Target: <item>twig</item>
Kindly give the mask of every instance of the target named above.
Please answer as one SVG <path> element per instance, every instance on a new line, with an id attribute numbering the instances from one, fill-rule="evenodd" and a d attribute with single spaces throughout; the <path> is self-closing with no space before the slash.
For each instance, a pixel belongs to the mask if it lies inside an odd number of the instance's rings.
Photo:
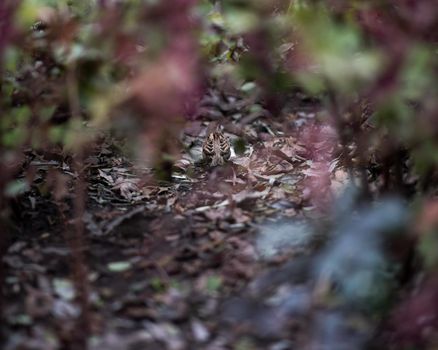
<path id="1" fill-rule="evenodd" d="M 74 226 L 71 232 L 71 236 L 68 240 L 72 253 L 72 268 L 74 285 L 78 295 L 78 299 L 81 309 L 81 313 L 76 324 L 74 337 L 75 341 L 71 346 L 72 349 L 84 350 L 87 349 L 87 341 L 89 337 L 90 327 L 89 292 L 88 273 L 82 249 L 84 242 L 84 223 L 82 219 L 84 217 L 86 198 L 86 185 L 84 177 L 84 162 L 85 154 L 83 146 L 81 145 L 75 157 L 73 164 L 73 169 L 78 175 L 75 186 L 74 213 Z M 73 119 L 80 119 L 80 109 L 78 89 L 78 85 L 76 77 L 76 68 L 73 62 L 68 69 L 67 74 L 67 87 L 70 110 Z"/>
<path id="2" fill-rule="evenodd" d="M 337 130 L 340 138 L 341 145 L 345 151 L 348 149 L 348 145 L 351 140 L 349 138 L 345 130 L 345 123 L 342 116 L 336 96 L 333 89 L 331 87 L 329 82 L 327 82 L 328 89 L 329 107 L 330 114 L 332 115 Z M 362 189 L 365 195 L 369 195 L 370 192 L 364 163 L 360 165 L 359 169 L 361 177 Z M 349 175 L 351 179 L 354 179 L 353 175 L 354 165 L 350 157 L 347 154 L 344 160 L 348 169 Z M 360 154 L 362 150 L 362 144 L 358 144 L 358 153 L 361 164 L 364 157 Z"/>

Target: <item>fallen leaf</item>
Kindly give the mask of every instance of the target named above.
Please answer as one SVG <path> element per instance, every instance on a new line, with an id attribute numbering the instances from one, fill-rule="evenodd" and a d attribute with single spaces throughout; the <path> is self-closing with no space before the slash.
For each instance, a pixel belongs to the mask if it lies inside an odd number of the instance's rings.
<path id="1" fill-rule="evenodd" d="M 123 272 L 129 270 L 132 266 L 133 265 L 129 262 L 125 261 L 121 261 L 117 262 L 114 262 L 110 263 L 107 265 L 108 269 L 112 272 Z"/>

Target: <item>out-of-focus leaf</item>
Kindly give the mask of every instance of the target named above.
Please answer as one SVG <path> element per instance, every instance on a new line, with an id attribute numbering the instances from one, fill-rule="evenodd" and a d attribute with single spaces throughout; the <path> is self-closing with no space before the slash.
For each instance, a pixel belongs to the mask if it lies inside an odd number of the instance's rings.
<path id="1" fill-rule="evenodd" d="M 305 73 L 301 72 L 298 76 L 304 85 L 314 92 L 320 86 L 324 86 L 324 82 L 328 81 L 331 85 L 344 92 L 350 92 L 351 88 L 372 80 L 380 70 L 381 60 L 379 52 L 365 49 L 360 34 L 355 27 L 337 23 L 333 21 L 327 10 L 322 7 L 298 9 L 292 18 L 297 23 L 307 54 L 313 63 Z"/>
<path id="2" fill-rule="evenodd" d="M 21 107 L 20 107 L 13 110 L 13 116 L 18 125 L 26 123 L 29 119 L 31 114 L 29 107 L 25 106 Z"/>
<path id="3" fill-rule="evenodd" d="M 403 140 L 410 139 L 411 137 L 415 121 L 415 111 L 411 108 L 398 96 L 391 97 L 393 98 L 388 98 L 375 112 L 372 119 L 381 127 L 389 128 L 393 134 Z"/>
<path id="4" fill-rule="evenodd" d="M 243 155 L 246 149 L 246 145 L 245 140 L 244 140 L 241 138 L 237 139 L 233 142 L 233 144 L 234 150 L 237 155 Z"/>
<path id="5" fill-rule="evenodd" d="M 288 220 L 286 221 L 266 224 L 261 226 L 257 238 L 256 245 L 258 251 L 263 258 L 269 260 L 288 249 L 297 248 L 302 248 L 309 245 L 315 239 L 315 233 L 313 229 L 303 221 L 296 221 Z"/>
<path id="6" fill-rule="evenodd" d="M 26 106 L 12 108 L 7 115 L 2 116 L 0 123 L 0 128 L 4 134 L 3 137 L 6 137 L 8 143 L 13 144 L 18 144 L 23 140 L 19 137 L 24 137 L 26 127 L 25 123 L 29 120 L 31 113 L 30 109 Z M 8 136 L 9 133 L 12 136 Z M 16 139 L 18 136 L 20 139 Z"/>
<path id="7" fill-rule="evenodd" d="M 74 287 L 71 281 L 66 279 L 54 279 L 53 284 L 54 289 L 57 295 L 58 295 L 63 299 L 67 301 L 73 300 L 74 299 L 76 294 L 75 291 Z"/>
<path id="8" fill-rule="evenodd" d="M 438 143 L 434 140 L 423 140 L 421 144 L 413 153 L 414 166 L 415 170 L 418 174 L 422 176 L 426 175 L 428 171 L 434 167 L 438 162 Z"/>
<path id="9" fill-rule="evenodd" d="M 19 53 L 17 49 L 12 47 L 8 47 L 5 51 L 4 56 L 5 68 L 10 71 L 15 72 L 17 68 Z"/>
<path id="10" fill-rule="evenodd" d="M 129 261 L 121 261 L 119 262 L 114 262 L 110 263 L 107 265 L 108 269 L 112 272 L 123 272 L 128 270 L 131 269 L 132 265 Z"/>
<path id="11" fill-rule="evenodd" d="M 150 280 L 150 286 L 156 291 L 160 292 L 164 291 L 166 286 L 160 278 L 155 277 Z"/>
<path id="12" fill-rule="evenodd" d="M 402 96 L 404 98 L 412 100 L 418 99 L 426 95 L 434 88 L 433 85 L 435 82 L 434 75 L 431 64 L 434 59 L 435 54 L 431 52 L 426 48 L 421 46 L 414 46 L 409 57 L 402 74 L 400 87 Z"/>
<path id="13" fill-rule="evenodd" d="M 207 18 L 214 24 L 221 27 L 224 25 L 224 19 L 222 15 L 219 11 L 214 10 L 209 13 Z"/>
<path id="14" fill-rule="evenodd" d="M 38 17 L 38 11 L 40 7 L 44 5 L 38 0 L 23 0 L 20 5 L 19 9 L 16 16 L 17 16 L 17 20 L 19 24 L 27 29 L 28 28 L 34 23 L 35 23 Z"/>
<path id="15" fill-rule="evenodd" d="M 90 142 L 94 139 L 97 130 L 89 127 L 80 119 L 75 119 L 70 122 L 66 133 L 62 141 L 66 148 L 70 150 L 76 150 Z"/>
<path id="16" fill-rule="evenodd" d="M 215 55 L 216 53 L 217 47 L 221 42 L 222 38 L 218 35 L 214 33 L 210 33 L 208 32 L 206 33 L 202 33 L 201 37 L 200 38 L 200 43 L 206 55 L 210 58 L 216 58 L 214 57 L 210 57 Z"/>
<path id="17" fill-rule="evenodd" d="M 256 88 L 256 84 L 253 82 L 248 82 L 244 83 L 241 87 L 241 90 L 245 92 L 248 92 L 255 89 Z"/>
<path id="18" fill-rule="evenodd" d="M 225 22 L 227 27 L 232 33 L 237 34 L 241 34 L 249 31 L 255 28 L 258 24 L 259 19 L 255 13 L 248 11 L 234 9 L 236 10 L 226 12 L 224 16 L 225 18 Z"/>
<path id="19" fill-rule="evenodd" d="M 28 326 L 32 325 L 33 320 L 29 315 L 25 314 L 19 314 L 10 319 L 9 321 L 13 324 L 19 325 L 22 326 Z"/>
<path id="20" fill-rule="evenodd" d="M 16 147 L 22 144 L 26 137 L 27 131 L 25 128 L 16 128 L 12 130 L 10 130 L 2 135 L 2 141 L 5 146 L 10 147 Z"/>
<path id="21" fill-rule="evenodd" d="M 323 282 L 329 281 L 335 285 L 340 296 L 349 302 L 358 305 L 366 305 L 369 311 L 381 306 L 387 300 L 393 285 L 394 277 L 384 251 L 384 242 L 394 233 L 398 233 L 405 227 L 408 217 L 405 207 L 401 201 L 396 199 L 388 199 L 373 206 L 363 208 L 356 213 L 352 213 L 337 224 L 337 228 L 334 233 L 334 239 L 327 247 L 320 259 L 317 270 L 318 280 Z"/>
<path id="22" fill-rule="evenodd" d="M 58 126 L 52 126 L 49 130 L 49 135 L 50 141 L 55 142 L 53 143 L 63 142 L 65 139 L 66 131 L 66 127 L 65 125 L 62 125 Z"/>
<path id="23" fill-rule="evenodd" d="M 425 236 L 421 241 L 418 247 L 420 253 L 424 260 L 425 265 L 429 268 L 437 266 L 438 262 L 438 234 L 434 232 Z"/>
<path id="24" fill-rule="evenodd" d="M 206 288 L 209 293 L 214 293 L 218 291 L 222 285 L 222 278 L 218 276 L 209 276 L 206 283 Z"/>
<path id="25" fill-rule="evenodd" d="M 18 179 L 20 180 L 16 180 L 9 183 L 8 184 L 5 189 L 5 195 L 9 197 L 14 197 L 19 195 L 29 190 L 29 185 L 26 180 Z"/>
<path id="26" fill-rule="evenodd" d="M 54 112 L 56 108 L 55 106 L 48 106 L 41 109 L 39 114 L 40 118 L 44 121 L 48 121 L 53 115 Z"/>

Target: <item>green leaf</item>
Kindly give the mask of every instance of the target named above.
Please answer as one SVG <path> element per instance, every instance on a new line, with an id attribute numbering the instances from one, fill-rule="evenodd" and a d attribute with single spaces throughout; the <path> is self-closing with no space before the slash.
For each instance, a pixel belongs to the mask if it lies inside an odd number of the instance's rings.
<path id="1" fill-rule="evenodd" d="M 222 278 L 219 276 L 209 276 L 207 280 L 206 287 L 207 291 L 210 293 L 214 293 L 218 291 L 222 285 Z"/>
<path id="2" fill-rule="evenodd" d="M 320 7 L 304 8 L 296 11 L 291 19 L 296 23 L 302 39 L 302 46 L 309 57 L 312 64 L 305 73 L 301 73 L 299 78 L 313 93 L 321 85 L 328 81 L 330 85 L 340 91 L 348 93 L 353 89 L 359 88 L 372 80 L 376 77 L 384 63 L 380 53 L 375 49 L 368 49 L 357 26 L 348 23 L 344 23 L 334 20 L 327 8 Z"/>
<path id="3" fill-rule="evenodd" d="M 12 110 L 15 121 L 19 124 L 23 124 L 27 122 L 29 119 L 31 115 L 31 112 L 29 107 L 27 106 L 23 106 L 21 107 L 15 108 Z"/>
<path id="4" fill-rule="evenodd" d="M 418 250 L 423 259 L 424 263 L 427 268 L 436 268 L 438 265 L 438 231 L 434 231 L 426 233 L 428 234 L 423 235 L 421 240 L 418 246 Z"/>
<path id="5" fill-rule="evenodd" d="M 2 137 L 3 144 L 7 147 L 16 147 L 22 144 L 24 141 L 26 137 L 27 131 L 23 128 L 15 128 L 15 129 L 5 132 L 5 133 Z"/>
<path id="6" fill-rule="evenodd" d="M 417 46 L 412 48 L 412 49 L 404 68 L 402 72 L 400 88 L 401 88 L 401 93 L 404 98 L 412 100 L 419 99 L 427 94 L 434 89 L 435 77 L 433 70 L 434 53 L 428 50 L 428 48 L 420 46 Z"/>
<path id="7" fill-rule="evenodd" d="M 66 279 L 54 279 L 53 282 L 53 286 L 56 294 L 65 300 L 70 301 L 74 299 L 76 295 L 74 287 L 71 281 Z"/>
<path id="8" fill-rule="evenodd" d="M 41 4 L 38 0 L 23 0 L 17 12 L 17 21 L 21 26 L 29 28 L 33 23 L 35 23 L 38 17 L 38 11 L 40 7 L 44 5 L 45 4 Z"/>
<path id="9" fill-rule="evenodd" d="M 259 20 L 256 14 L 249 11 L 241 10 L 237 10 L 230 11 L 225 14 L 225 20 L 226 26 L 232 33 L 237 34 L 241 34 L 249 31 L 257 27 Z"/>
<path id="10" fill-rule="evenodd" d="M 160 278 L 156 277 L 155 277 L 150 280 L 150 285 L 155 291 L 160 292 L 164 291 L 166 288 L 165 284 L 164 284 Z"/>
<path id="11" fill-rule="evenodd" d="M 236 154 L 241 155 L 243 155 L 246 149 L 246 143 L 244 139 L 240 138 L 238 138 L 233 142 L 233 146 Z"/>
<path id="12" fill-rule="evenodd" d="M 17 49 L 15 48 L 9 47 L 5 50 L 4 54 L 5 68 L 11 72 L 15 72 L 16 71 L 19 57 L 19 53 Z"/>
<path id="13" fill-rule="evenodd" d="M 62 125 L 58 126 L 52 126 L 49 130 L 49 138 L 51 142 L 56 143 L 64 141 L 66 133 L 66 126 Z"/>
<path id="14" fill-rule="evenodd" d="M 29 315 L 25 314 L 19 314 L 15 316 L 12 316 L 11 323 L 22 326 L 28 326 L 32 325 L 33 320 Z"/>
<path id="15" fill-rule="evenodd" d="M 53 115 L 54 112 L 56 108 L 55 106 L 49 106 L 41 109 L 39 114 L 41 119 L 44 121 L 48 121 Z"/>
<path id="16" fill-rule="evenodd" d="M 247 82 L 243 84 L 240 89 L 245 92 L 249 92 L 255 89 L 258 86 L 253 82 Z"/>
<path id="17" fill-rule="evenodd" d="M 26 180 L 22 179 L 20 179 L 8 183 L 5 189 L 5 195 L 8 197 L 14 197 L 24 193 L 29 190 L 29 185 Z"/>
<path id="18" fill-rule="evenodd" d="M 117 262 L 114 262 L 110 263 L 107 265 L 108 269 L 112 272 L 123 272 L 128 270 L 131 269 L 132 265 L 130 262 L 126 261 L 121 261 Z"/>

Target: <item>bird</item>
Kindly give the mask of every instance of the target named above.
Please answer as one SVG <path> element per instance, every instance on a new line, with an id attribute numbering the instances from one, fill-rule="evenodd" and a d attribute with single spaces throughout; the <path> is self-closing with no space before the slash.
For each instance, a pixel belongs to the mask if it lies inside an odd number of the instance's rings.
<path id="1" fill-rule="evenodd" d="M 205 140 L 203 144 L 202 151 L 204 160 L 209 163 L 209 165 L 213 167 L 223 165 L 230 158 L 231 152 L 231 148 L 229 139 L 218 127 L 214 131 L 210 132 L 208 136 Z"/>

